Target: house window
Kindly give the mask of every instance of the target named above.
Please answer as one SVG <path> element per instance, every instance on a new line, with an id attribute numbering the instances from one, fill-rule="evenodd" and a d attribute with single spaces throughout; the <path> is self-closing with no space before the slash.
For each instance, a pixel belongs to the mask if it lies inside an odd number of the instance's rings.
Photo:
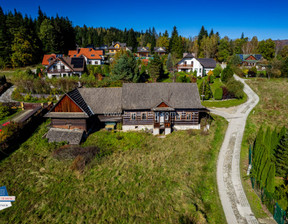
<path id="1" fill-rule="evenodd" d="M 61 66 L 61 69 L 64 70 L 65 68 L 65 66 Z"/>
<path id="2" fill-rule="evenodd" d="M 136 113 L 131 113 L 131 120 L 136 120 Z"/>
<path id="3" fill-rule="evenodd" d="M 199 73 L 201 73 L 201 68 L 199 68 Z"/>
<path id="4" fill-rule="evenodd" d="M 192 118 L 192 114 L 191 113 L 187 113 L 186 116 L 186 120 L 191 120 Z"/>
<path id="5" fill-rule="evenodd" d="M 165 115 L 165 120 L 168 121 L 169 119 L 169 112 L 166 112 Z"/>
<path id="6" fill-rule="evenodd" d="M 142 120 L 146 120 L 147 118 L 147 113 L 145 112 L 143 113 L 141 113 L 141 118 Z"/>
<path id="7" fill-rule="evenodd" d="M 159 113 L 157 111 L 155 114 L 155 122 L 159 122 Z"/>
<path id="8" fill-rule="evenodd" d="M 175 112 L 171 112 L 171 119 L 174 119 L 175 117 Z"/>
<path id="9" fill-rule="evenodd" d="M 177 121 L 181 120 L 181 118 L 180 113 L 176 112 L 176 120 L 179 120 Z"/>

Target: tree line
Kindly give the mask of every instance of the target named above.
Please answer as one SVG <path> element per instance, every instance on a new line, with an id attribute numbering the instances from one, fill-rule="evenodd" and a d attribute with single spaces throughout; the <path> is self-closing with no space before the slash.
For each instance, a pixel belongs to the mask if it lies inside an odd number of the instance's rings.
<path id="1" fill-rule="evenodd" d="M 196 57 L 209 58 L 213 58 L 220 62 L 226 61 L 233 55 L 242 53 L 247 54 L 258 53 L 262 54 L 265 59 L 270 60 L 276 56 L 287 57 L 288 53 L 288 46 L 278 46 L 272 39 L 258 41 L 256 36 L 250 40 L 242 34 L 240 38 L 233 40 L 226 36 L 222 38 L 218 32 L 214 33 L 213 29 L 208 33 L 203 25 L 197 36 L 188 38 L 180 36 L 175 25 L 170 36 L 168 31 L 158 33 L 154 27 L 150 28 L 145 31 L 135 31 L 131 29 L 104 28 L 102 27 L 96 28 L 84 26 L 79 26 L 73 27 L 72 22 L 66 17 L 48 17 L 39 7 L 37 18 L 32 19 L 26 15 L 24 16 L 18 11 L 4 13 L 0 6 L 0 67 L 20 67 L 35 64 L 41 62 L 43 54 L 54 53 L 60 53 L 67 54 L 68 50 L 75 49 L 76 46 L 83 47 L 90 45 L 98 46 L 105 45 L 111 46 L 112 41 L 123 42 L 132 47 L 134 52 L 141 46 L 149 47 L 152 54 L 155 47 L 165 47 L 170 54 L 175 58 L 182 58 L 184 52 L 194 52 Z"/>

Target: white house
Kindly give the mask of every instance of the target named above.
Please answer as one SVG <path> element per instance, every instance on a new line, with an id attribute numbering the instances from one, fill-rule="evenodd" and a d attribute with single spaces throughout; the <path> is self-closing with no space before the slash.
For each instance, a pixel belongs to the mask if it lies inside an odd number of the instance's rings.
<path id="1" fill-rule="evenodd" d="M 197 76 L 200 76 L 207 75 L 208 72 L 216 67 L 216 62 L 214 59 L 210 58 L 196 58 L 191 54 L 186 54 L 177 64 L 177 68 L 178 72 L 182 71 L 187 72 L 192 72 L 196 71 L 197 72 Z"/>
<path id="2" fill-rule="evenodd" d="M 48 78 L 59 77 L 66 77 L 77 76 L 81 77 L 81 76 L 84 71 L 85 63 L 84 58 L 80 57 L 81 58 L 60 57 L 58 57 L 51 61 L 47 68 L 43 71 L 47 73 Z"/>

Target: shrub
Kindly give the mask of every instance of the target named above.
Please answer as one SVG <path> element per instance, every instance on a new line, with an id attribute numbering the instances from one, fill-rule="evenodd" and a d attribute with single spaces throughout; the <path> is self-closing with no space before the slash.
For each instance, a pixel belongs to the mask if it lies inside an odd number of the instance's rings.
<path id="1" fill-rule="evenodd" d="M 217 100 L 222 100 L 223 94 L 223 89 L 221 88 L 217 88 L 215 91 L 214 95 L 214 99 Z"/>
<path id="2" fill-rule="evenodd" d="M 224 69 L 223 70 L 221 74 L 221 81 L 225 83 L 229 81 L 229 78 L 230 80 L 233 76 L 233 71 L 231 67 L 229 66 L 228 66 Z"/>
<path id="3" fill-rule="evenodd" d="M 238 67 L 234 67 L 234 69 L 233 69 L 235 74 L 239 76 L 240 77 L 244 77 L 245 75 L 245 74 L 242 69 Z"/>
<path id="4" fill-rule="evenodd" d="M 213 75 L 216 77 L 220 77 L 222 70 L 221 66 L 220 66 L 218 63 L 213 71 Z"/>
<path id="5" fill-rule="evenodd" d="M 208 78 L 209 83 L 214 83 L 215 77 L 214 75 L 209 75 Z"/>
<path id="6" fill-rule="evenodd" d="M 234 79 L 230 79 L 227 83 L 226 86 L 228 90 L 228 92 L 236 98 L 238 99 L 242 99 L 244 97 L 244 93 L 243 88 L 244 90 L 244 84 L 242 82 L 238 81 L 233 78 Z"/>
<path id="7" fill-rule="evenodd" d="M 0 104 L 0 120 L 1 120 L 5 117 L 9 115 L 11 112 L 10 108 L 8 107 L 10 106 L 6 106 L 1 103 Z"/>
<path id="8" fill-rule="evenodd" d="M 255 66 L 251 68 L 250 68 L 248 72 L 248 75 L 251 77 L 256 77 L 257 72 L 257 68 Z"/>

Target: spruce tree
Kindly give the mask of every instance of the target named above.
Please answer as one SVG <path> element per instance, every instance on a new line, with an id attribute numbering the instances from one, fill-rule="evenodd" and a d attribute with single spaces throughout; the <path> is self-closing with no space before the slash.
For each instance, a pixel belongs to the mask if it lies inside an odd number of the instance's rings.
<path id="1" fill-rule="evenodd" d="M 273 193 L 274 193 L 275 189 L 275 165 L 276 164 L 272 163 L 271 162 L 270 167 L 267 178 L 266 184 L 266 188 L 268 192 Z"/>
<path id="2" fill-rule="evenodd" d="M 166 67 L 169 72 L 173 70 L 173 63 L 171 53 L 169 53 L 166 64 Z"/>
<path id="3" fill-rule="evenodd" d="M 282 137 L 275 151 L 276 163 L 276 171 L 277 175 L 282 177 L 285 178 L 288 176 L 288 133 L 286 132 Z"/>

